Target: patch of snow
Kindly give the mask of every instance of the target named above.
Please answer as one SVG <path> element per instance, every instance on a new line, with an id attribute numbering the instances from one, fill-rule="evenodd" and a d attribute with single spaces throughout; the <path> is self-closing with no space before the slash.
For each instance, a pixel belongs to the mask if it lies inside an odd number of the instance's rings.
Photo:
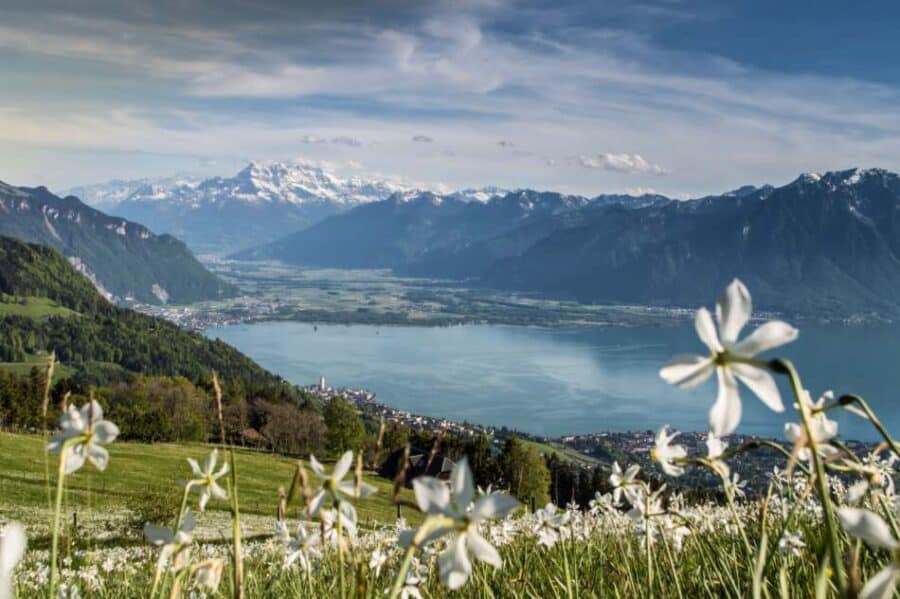
<path id="1" fill-rule="evenodd" d="M 74 256 L 69 256 L 68 260 L 75 270 L 87 278 L 94 286 L 97 291 L 108 301 L 112 302 L 115 298 L 115 296 L 103 286 L 96 276 L 81 259 L 80 257 Z"/>
<path id="2" fill-rule="evenodd" d="M 158 284 L 153 284 L 151 287 L 151 291 L 154 296 L 162 303 L 168 303 L 169 295 L 165 289 Z"/>

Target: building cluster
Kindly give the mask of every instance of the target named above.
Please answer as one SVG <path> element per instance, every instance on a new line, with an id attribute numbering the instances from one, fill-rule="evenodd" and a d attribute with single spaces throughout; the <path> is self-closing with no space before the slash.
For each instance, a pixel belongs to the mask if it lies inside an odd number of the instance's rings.
<path id="1" fill-rule="evenodd" d="M 249 297 L 241 297 L 217 307 L 156 305 L 137 303 L 127 305 L 134 311 L 167 320 L 186 330 L 201 332 L 214 327 L 275 319 L 283 312 L 287 304 L 280 300 Z"/>

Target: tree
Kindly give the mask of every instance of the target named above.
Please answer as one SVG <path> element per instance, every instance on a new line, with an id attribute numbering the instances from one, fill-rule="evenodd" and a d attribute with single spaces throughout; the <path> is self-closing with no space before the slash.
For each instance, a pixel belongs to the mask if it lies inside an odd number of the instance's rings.
<path id="1" fill-rule="evenodd" d="M 501 459 L 501 466 L 505 482 L 509 488 L 509 492 L 525 503 L 533 501 L 536 506 L 542 506 L 549 502 L 550 474 L 542 455 L 535 447 L 524 443 L 516 437 L 512 436 L 507 439 Z"/>
<path id="2" fill-rule="evenodd" d="M 313 410 L 297 408 L 291 404 L 266 404 L 264 408 L 267 414 L 266 423 L 260 432 L 269 443 L 274 451 L 287 454 L 303 455 L 317 452 L 322 448 L 326 434 L 326 429 L 321 416 Z"/>
<path id="3" fill-rule="evenodd" d="M 349 450 L 357 450 L 361 448 L 364 440 L 365 434 L 363 423 L 354 406 L 349 402 L 339 397 L 332 397 L 324 406 L 323 415 L 327 431 L 327 448 L 334 453 L 339 454 Z"/>

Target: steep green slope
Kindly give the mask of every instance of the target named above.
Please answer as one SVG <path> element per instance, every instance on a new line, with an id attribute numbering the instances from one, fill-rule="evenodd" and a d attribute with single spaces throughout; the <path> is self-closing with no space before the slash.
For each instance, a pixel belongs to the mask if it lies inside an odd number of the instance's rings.
<path id="1" fill-rule="evenodd" d="M 267 397 L 286 397 L 295 394 L 294 388 L 225 343 L 182 330 L 168 322 L 114 306 L 97 293 L 89 281 L 79 274 L 59 252 L 45 246 L 24 243 L 10 238 L 0 237 L 0 292 L 8 303 L 11 297 L 45 297 L 59 307 L 78 313 L 78 315 L 48 315 L 38 318 L 9 311 L 0 313 L 0 362 L 20 362 L 24 356 L 41 351 L 55 351 L 59 359 L 85 376 L 109 380 L 126 371 L 151 375 L 181 375 L 195 382 L 208 380 L 212 370 L 218 371 L 224 379 L 238 383 L 250 394 L 262 393 Z"/>
<path id="2" fill-rule="evenodd" d="M 74 197 L 59 198 L 43 188 L 19 188 L 0 182 L 0 234 L 30 242 L 48 245 L 59 250 L 82 272 L 90 277 L 100 287 L 119 298 L 130 298 L 147 303 L 185 303 L 231 295 L 235 290 L 203 267 L 182 242 L 168 235 L 157 236 L 141 225 L 105 214 L 87 206 Z"/>

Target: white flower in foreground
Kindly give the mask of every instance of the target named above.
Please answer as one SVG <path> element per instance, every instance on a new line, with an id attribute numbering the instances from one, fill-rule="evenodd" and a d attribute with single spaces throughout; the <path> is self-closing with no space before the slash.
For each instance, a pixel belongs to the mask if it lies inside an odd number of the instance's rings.
<path id="1" fill-rule="evenodd" d="M 426 543 L 446 534 L 453 534 L 446 549 L 439 555 L 438 559 L 441 581 L 451 590 L 458 589 L 466 582 L 473 569 L 468 556 L 469 552 L 477 559 L 499 569 L 502 564 L 498 551 L 479 533 L 479 525 L 485 521 L 503 518 L 519 507 L 519 501 L 506 494 L 497 492 L 482 496 L 473 502 L 475 490 L 472 474 L 466 457 L 455 464 L 451 473 L 449 486 L 434 477 L 421 476 L 412 480 L 416 500 L 421 510 L 430 516 L 436 516 L 444 519 L 423 539 Z M 407 545 L 411 542 L 412 536 L 406 532 L 400 542 Z"/>
<path id="2" fill-rule="evenodd" d="M 554 546 L 558 542 L 561 537 L 561 533 L 565 526 L 569 523 L 571 516 L 570 512 L 559 512 L 555 504 L 550 502 L 543 508 L 535 512 L 537 522 L 535 529 L 538 538 L 537 543 L 548 548 Z"/>
<path id="3" fill-rule="evenodd" d="M 637 475 L 640 470 L 640 466 L 636 464 L 629 466 L 623 474 L 622 470 L 617 461 L 614 461 L 609 481 L 613 488 L 613 500 L 616 505 L 620 505 L 623 494 L 627 494 L 630 489 L 635 483 Z"/>
<path id="4" fill-rule="evenodd" d="M 188 482 L 191 488 L 200 491 L 199 508 L 202 513 L 204 511 L 210 497 L 220 500 L 227 500 L 227 494 L 217 482 L 218 479 L 226 475 L 229 470 L 229 466 L 227 462 L 223 463 L 221 468 L 217 473 L 215 470 L 217 459 L 217 450 L 213 449 L 207 457 L 204 462 L 203 468 L 200 467 L 197 461 L 191 458 L 187 459 L 193 471 L 194 479 Z"/>
<path id="5" fill-rule="evenodd" d="M 792 532 L 785 530 L 779 542 L 779 549 L 782 554 L 789 554 L 795 557 L 799 557 L 806 546 L 799 532 Z"/>
<path id="6" fill-rule="evenodd" d="M 715 436 L 722 437 L 733 432 L 738 426 L 741 416 L 741 403 L 736 380 L 741 381 L 771 409 L 777 412 L 784 411 L 784 406 L 775 381 L 766 368 L 746 362 L 758 354 L 790 342 L 797 338 L 798 331 L 787 323 L 780 321 L 770 321 L 760 326 L 740 342 L 737 337 L 751 317 L 751 299 L 748 289 L 736 278 L 723 292 L 716 306 L 716 318 L 719 324 L 718 334 L 712 316 L 706 308 L 699 308 L 695 318 L 695 327 L 700 338 L 710 351 L 709 356 L 691 355 L 678 357 L 661 369 L 660 376 L 671 384 L 684 388 L 694 387 L 704 382 L 715 372 L 718 380 L 718 396 L 709 414 L 710 426 Z"/>
<path id="7" fill-rule="evenodd" d="M 144 535 L 146 540 L 154 545 L 162 547 L 157 565 L 158 571 L 162 570 L 169 558 L 174 555 L 175 559 L 172 567 L 173 571 L 179 571 L 188 565 L 188 554 L 185 550 L 192 543 L 192 532 L 196 525 L 196 520 L 190 508 L 186 508 L 181 519 L 181 522 L 177 530 L 147 522 L 144 527 Z"/>
<path id="8" fill-rule="evenodd" d="M 293 563 L 298 562 L 304 571 L 310 572 L 312 564 L 310 558 L 321 558 L 321 553 L 316 547 L 320 542 L 319 534 L 313 533 L 308 533 L 303 523 L 300 523 L 297 528 L 295 538 L 287 538 L 288 552 L 285 559 L 284 568 L 290 567 Z"/>
<path id="9" fill-rule="evenodd" d="M 224 568 L 224 563 L 222 559 L 208 559 L 197 564 L 194 570 L 194 581 L 197 586 L 204 587 L 213 592 L 217 590 L 220 584 Z"/>
<path id="10" fill-rule="evenodd" d="M 376 488 L 370 484 L 360 481 L 357 494 L 357 484 L 352 480 L 343 480 L 350 471 L 353 461 L 353 452 L 347 450 L 335 464 L 330 477 L 326 472 L 324 467 L 314 456 L 310 455 L 310 466 L 313 471 L 322 481 L 322 485 L 311 501 L 310 508 L 310 515 L 315 516 L 323 506 L 326 499 L 330 497 L 335 502 L 341 501 L 341 494 L 351 497 L 368 497 L 376 492 Z"/>
<path id="11" fill-rule="evenodd" d="M 809 392 L 804 390 L 800 397 L 812 414 L 809 419 L 810 435 L 817 446 L 818 454 L 825 458 L 831 457 L 837 454 L 839 450 L 826 443 L 838 434 L 838 422 L 828 419 L 826 412 L 815 410 L 821 410 L 825 403 L 834 399 L 833 391 L 827 391 L 816 402 L 812 402 Z M 809 448 L 810 441 L 807 437 L 801 423 L 785 423 L 785 437 L 795 445 L 800 444 L 797 455 L 800 460 L 809 461 L 812 456 Z"/>
<path id="12" fill-rule="evenodd" d="M 681 476 L 685 471 L 684 467 L 675 463 L 678 460 L 684 459 L 687 455 L 687 451 L 685 447 L 680 445 L 672 445 L 671 442 L 680 434 L 676 431 L 670 435 L 668 433 L 668 425 L 664 425 L 656 435 L 654 447 L 651 451 L 651 458 L 659 463 L 664 472 L 668 475 L 673 476 Z"/>
<path id="13" fill-rule="evenodd" d="M 14 584 L 13 571 L 24 555 L 27 543 L 27 539 L 25 529 L 21 524 L 13 522 L 0 529 L 0 599 L 14 598 Z"/>
<path id="14" fill-rule="evenodd" d="M 856 508 L 843 507 L 838 509 L 838 517 L 842 525 L 850 536 L 861 539 L 872 547 L 885 549 L 892 552 L 892 561 L 868 581 L 859 595 L 860 599 L 885 599 L 893 596 L 893 592 L 900 574 L 900 556 L 897 551 L 900 547 L 900 541 L 894 538 L 890 526 L 878 515 L 870 511 Z"/>
<path id="15" fill-rule="evenodd" d="M 83 466 L 86 459 L 93 463 L 98 470 L 105 470 L 108 462 L 108 451 L 100 445 L 113 442 L 120 432 L 114 423 L 103 419 L 103 411 L 98 402 L 93 400 L 78 409 L 71 405 L 60 420 L 60 431 L 53 436 L 47 447 L 48 451 L 59 452 L 65 447 L 65 463 L 64 470 L 66 475 L 72 474 Z"/>

